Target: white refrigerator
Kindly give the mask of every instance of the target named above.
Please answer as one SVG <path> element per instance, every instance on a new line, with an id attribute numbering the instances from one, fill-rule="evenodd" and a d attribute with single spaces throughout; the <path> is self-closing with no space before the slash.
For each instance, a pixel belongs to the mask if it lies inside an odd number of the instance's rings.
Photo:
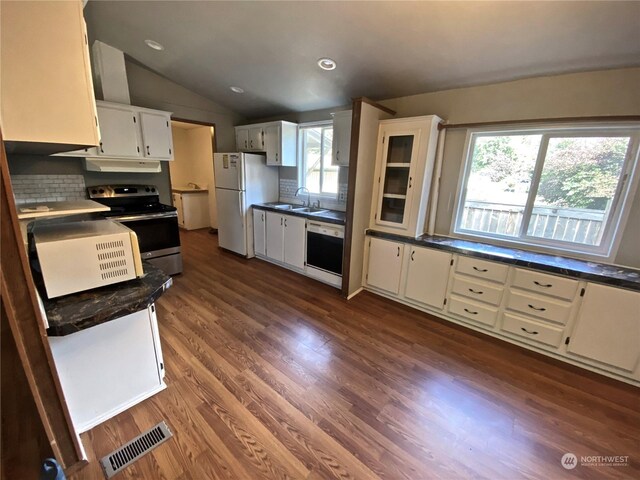
<path id="1" fill-rule="evenodd" d="M 251 204 L 279 201 L 279 184 L 278 167 L 266 166 L 266 156 L 261 154 L 241 153 L 214 153 L 215 190 L 217 206 L 218 222 L 218 238 L 220 247 L 248 257 L 254 257 L 253 238 L 253 222 Z"/>

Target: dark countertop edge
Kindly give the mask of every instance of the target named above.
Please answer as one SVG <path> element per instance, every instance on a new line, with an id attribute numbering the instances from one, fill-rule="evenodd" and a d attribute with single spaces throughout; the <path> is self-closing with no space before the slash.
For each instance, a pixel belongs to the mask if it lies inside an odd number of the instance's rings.
<path id="1" fill-rule="evenodd" d="M 321 222 L 335 224 L 344 226 L 346 224 L 346 220 L 343 218 L 330 217 L 325 214 L 311 214 L 300 212 L 296 212 L 289 210 L 279 209 L 267 204 L 253 204 L 252 207 L 258 209 L 265 210 L 288 215 L 296 216 L 309 219 L 316 220 Z M 330 210 L 331 213 L 336 213 L 347 216 L 345 212 Z"/>
<path id="2" fill-rule="evenodd" d="M 48 337 L 57 337 L 69 335 L 84 330 L 88 329 L 148 308 L 153 303 L 172 285 L 173 281 L 170 276 L 165 282 L 143 299 L 134 302 L 130 302 L 125 305 L 119 305 L 105 312 L 101 312 L 99 316 L 92 316 L 82 320 L 69 324 L 64 324 L 57 326 L 49 326 L 46 331 Z"/>
<path id="3" fill-rule="evenodd" d="M 441 236 L 426 237 L 426 235 L 416 238 L 368 229 L 365 235 L 374 237 L 398 241 L 415 245 L 438 249 L 516 266 L 524 267 L 565 276 L 628 289 L 640 292 L 640 280 L 630 280 L 610 275 L 584 271 L 573 268 L 568 268 L 542 262 L 540 258 L 529 260 L 507 257 L 489 252 L 484 252 L 456 246 L 439 243 L 439 241 L 457 241 L 513 251 L 523 255 L 547 256 L 553 258 L 561 258 L 569 262 L 600 265 L 609 268 L 614 268 L 632 273 L 640 273 L 631 268 L 599 263 L 568 257 L 553 256 L 540 253 L 506 247 L 499 247 L 489 244 Z"/>

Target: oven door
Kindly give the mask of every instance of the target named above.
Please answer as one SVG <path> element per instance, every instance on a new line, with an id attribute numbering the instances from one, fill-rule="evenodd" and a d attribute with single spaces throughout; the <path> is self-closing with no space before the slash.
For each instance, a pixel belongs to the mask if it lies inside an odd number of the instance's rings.
<path id="1" fill-rule="evenodd" d="M 342 275 L 343 247 L 343 238 L 327 235 L 307 230 L 307 265 L 313 267 L 318 268 L 337 275 Z"/>
<path id="2" fill-rule="evenodd" d="M 110 218 L 123 224 L 132 230 L 137 234 L 141 253 L 143 259 L 147 259 L 180 252 L 180 241 L 177 214 L 175 212 L 167 213 L 136 215 L 117 217 L 110 217 Z"/>

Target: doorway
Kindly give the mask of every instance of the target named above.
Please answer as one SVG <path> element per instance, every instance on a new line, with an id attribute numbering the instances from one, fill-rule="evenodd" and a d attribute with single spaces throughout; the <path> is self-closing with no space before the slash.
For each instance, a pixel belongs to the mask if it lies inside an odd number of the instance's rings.
<path id="1" fill-rule="evenodd" d="M 174 160 L 169 162 L 172 196 L 174 205 L 178 210 L 179 224 L 181 228 L 189 230 L 204 228 L 210 228 L 213 232 L 217 231 L 217 211 L 215 193 L 215 185 L 213 163 L 213 156 L 215 148 L 215 125 L 199 123 L 181 119 L 171 121 L 174 149 Z"/>

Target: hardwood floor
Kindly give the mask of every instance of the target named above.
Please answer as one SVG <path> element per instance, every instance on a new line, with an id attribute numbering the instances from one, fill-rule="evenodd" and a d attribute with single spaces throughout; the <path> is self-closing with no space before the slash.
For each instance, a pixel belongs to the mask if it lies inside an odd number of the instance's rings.
<path id="1" fill-rule="evenodd" d="M 128 468 L 120 477 L 182 479 L 327 479 L 331 478 L 436 479 L 481 478 L 495 479 L 640 478 L 640 390 L 520 349 L 365 292 L 346 302 L 335 289 L 259 260 L 246 260 L 217 249 L 217 238 L 204 231 L 182 233 L 185 273 L 175 278 L 173 287 L 156 303 L 169 388 L 150 399 L 82 435 L 91 463 L 73 479 L 103 478 L 97 460 L 164 418 L 176 436 Z M 629 455 L 628 467 L 594 467 L 578 465 L 574 470 L 565 470 L 559 461 L 566 452 L 582 455 Z"/>

